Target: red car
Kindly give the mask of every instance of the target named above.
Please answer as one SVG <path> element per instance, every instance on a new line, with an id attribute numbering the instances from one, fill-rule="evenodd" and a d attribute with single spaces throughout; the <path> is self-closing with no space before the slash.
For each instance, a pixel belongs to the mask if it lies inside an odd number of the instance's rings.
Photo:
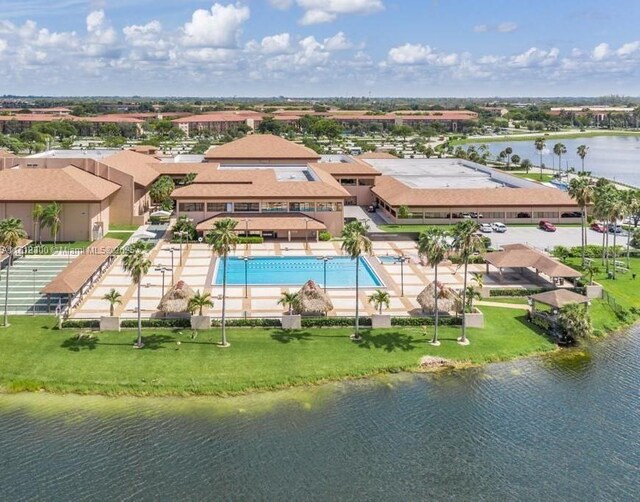
<path id="1" fill-rule="evenodd" d="M 556 231 L 556 227 L 551 223 L 545 220 L 543 220 L 539 222 L 539 228 L 547 232 L 554 232 Z"/>
<path id="2" fill-rule="evenodd" d="M 603 224 L 596 222 L 595 222 L 591 224 L 590 228 L 595 231 L 599 233 L 605 233 L 606 231 L 605 227 Z"/>

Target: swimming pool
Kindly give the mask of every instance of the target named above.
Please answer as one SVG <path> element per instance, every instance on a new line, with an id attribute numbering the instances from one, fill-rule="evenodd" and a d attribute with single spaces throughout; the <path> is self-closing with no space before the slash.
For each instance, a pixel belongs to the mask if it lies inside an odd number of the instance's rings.
<path id="1" fill-rule="evenodd" d="M 320 285 L 324 286 L 324 265 L 323 261 L 311 256 L 292 257 L 254 257 L 246 263 L 246 280 L 248 285 L 276 285 L 301 286 L 307 281 L 311 279 Z M 326 279 L 328 288 L 346 288 L 355 287 L 355 261 L 348 257 L 337 256 L 326 262 Z M 245 285 L 245 262 L 242 258 L 234 257 L 229 257 L 227 267 L 227 285 Z M 359 286 L 364 287 L 379 287 L 384 285 L 365 258 L 361 256 L 359 271 Z M 214 277 L 214 285 L 222 285 L 222 263 L 218 261 Z"/>

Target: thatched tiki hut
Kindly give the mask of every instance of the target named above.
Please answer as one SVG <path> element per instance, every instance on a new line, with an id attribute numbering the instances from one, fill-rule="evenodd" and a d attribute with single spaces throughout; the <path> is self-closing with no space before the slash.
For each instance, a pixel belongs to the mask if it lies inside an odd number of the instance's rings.
<path id="1" fill-rule="evenodd" d="M 312 280 L 308 280 L 303 286 L 299 292 L 299 299 L 295 313 L 308 316 L 323 316 L 334 308 L 330 299 L 318 285 Z"/>
<path id="2" fill-rule="evenodd" d="M 452 289 L 445 286 L 441 283 L 438 283 L 438 307 L 439 313 L 445 313 L 458 312 L 460 309 L 460 298 Z M 434 281 L 427 285 L 417 297 L 417 301 L 421 308 L 423 313 L 432 315 L 435 314 Z"/>
<path id="3" fill-rule="evenodd" d="M 161 300 L 157 308 L 166 315 L 187 315 L 190 313 L 188 307 L 189 301 L 195 294 L 194 290 L 183 281 L 179 281 L 173 286 L 172 286 Z"/>

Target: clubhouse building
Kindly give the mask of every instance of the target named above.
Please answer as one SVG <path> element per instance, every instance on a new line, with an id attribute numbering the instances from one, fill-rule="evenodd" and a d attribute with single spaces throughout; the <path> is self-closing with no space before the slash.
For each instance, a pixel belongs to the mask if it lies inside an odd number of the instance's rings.
<path id="1" fill-rule="evenodd" d="M 62 226 L 57 239 L 65 241 L 100 239 L 107 233 L 110 225 L 141 225 L 148 221 L 151 208 L 149 189 L 157 178 L 165 174 L 178 181 L 192 173 L 193 182 L 178 186 L 172 193 L 176 215 L 192 218 L 199 233 L 204 235 L 218 219 L 230 217 L 238 220 L 238 232 L 282 240 L 318 238 L 323 230 L 335 236 L 343 230 L 345 205 L 373 206 L 387 221 L 395 223 L 451 223 L 466 217 L 509 223 L 535 223 L 542 219 L 557 222 L 580 222 L 580 209 L 565 192 L 465 160 L 455 159 L 398 159 L 385 154 L 367 154 L 359 158 L 345 155 L 320 155 L 306 147 L 273 135 L 252 134 L 232 142 L 211 148 L 203 155 L 183 155 L 162 159 L 152 147 L 129 150 L 55 150 L 26 157 L 0 154 L 0 218 L 15 217 L 21 219 L 30 238 L 36 234 L 32 214 L 35 205 L 56 202 L 62 205 Z M 407 219 L 398 217 L 407 208 Z M 45 230 L 42 238 L 49 240 Z"/>

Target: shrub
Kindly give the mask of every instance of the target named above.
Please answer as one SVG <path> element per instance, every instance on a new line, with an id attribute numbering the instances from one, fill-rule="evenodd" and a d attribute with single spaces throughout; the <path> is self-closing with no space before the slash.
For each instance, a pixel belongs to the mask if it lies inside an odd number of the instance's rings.
<path id="1" fill-rule="evenodd" d="M 435 317 L 392 317 L 391 322 L 392 326 L 404 326 L 408 327 L 413 326 L 431 326 L 435 324 Z M 451 317 L 441 316 L 439 319 L 439 326 L 457 326 L 462 324 L 462 317 Z"/>
<path id="2" fill-rule="evenodd" d="M 261 236 L 240 236 L 238 239 L 238 244 L 260 244 L 264 242 L 264 238 Z"/>
<path id="3" fill-rule="evenodd" d="M 142 319 L 142 327 L 147 328 L 190 328 L 190 318 L 167 318 L 163 319 Z M 121 320 L 121 328 L 137 328 L 137 320 L 134 319 Z"/>
<path id="4" fill-rule="evenodd" d="M 330 317 L 308 318 L 302 317 L 301 323 L 303 328 L 320 327 L 349 327 L 354 326 L 355 318 L 347 317 Z M 365 326 L 363 327 L 371 326 L 371 318 L 365 317 L 359 317 L 359 326 Z"/>
<path id="5" fill-rule="evenodd" d="M 547 288 L 505 288 L 503 289 L 491 289 L 489 296 L 492 297 L 523 297 L 532 295 L 544 292 L 550 290 Z"/>
<path id="6" fill-rule="evenodd" d="M 63 321 L 62 326 L 63 329 L 98 329 L 100 324 L 99 320 L 93 319 L 79 319 L 77 320 L 67 320 Z"/>
<path id="7" fill-rule="evenodd" d="M 252 318 L 246 319 L 243 318 L 239 319 L 226 319 L 226 327 L 257 327 L 264 328 L 279 327 L 281 326 L 281 322 L 279 318 Z M 212 327 L 219 327 L 221 323 L 219 320 L 212 320 Z"/>
<path id="8" fill-rule="evenodd" d="M 321 231 L 318 236 L 318 239 L 321 241 L 329 241 L 332 237 L 330 233 L 326 231 Z"/>

